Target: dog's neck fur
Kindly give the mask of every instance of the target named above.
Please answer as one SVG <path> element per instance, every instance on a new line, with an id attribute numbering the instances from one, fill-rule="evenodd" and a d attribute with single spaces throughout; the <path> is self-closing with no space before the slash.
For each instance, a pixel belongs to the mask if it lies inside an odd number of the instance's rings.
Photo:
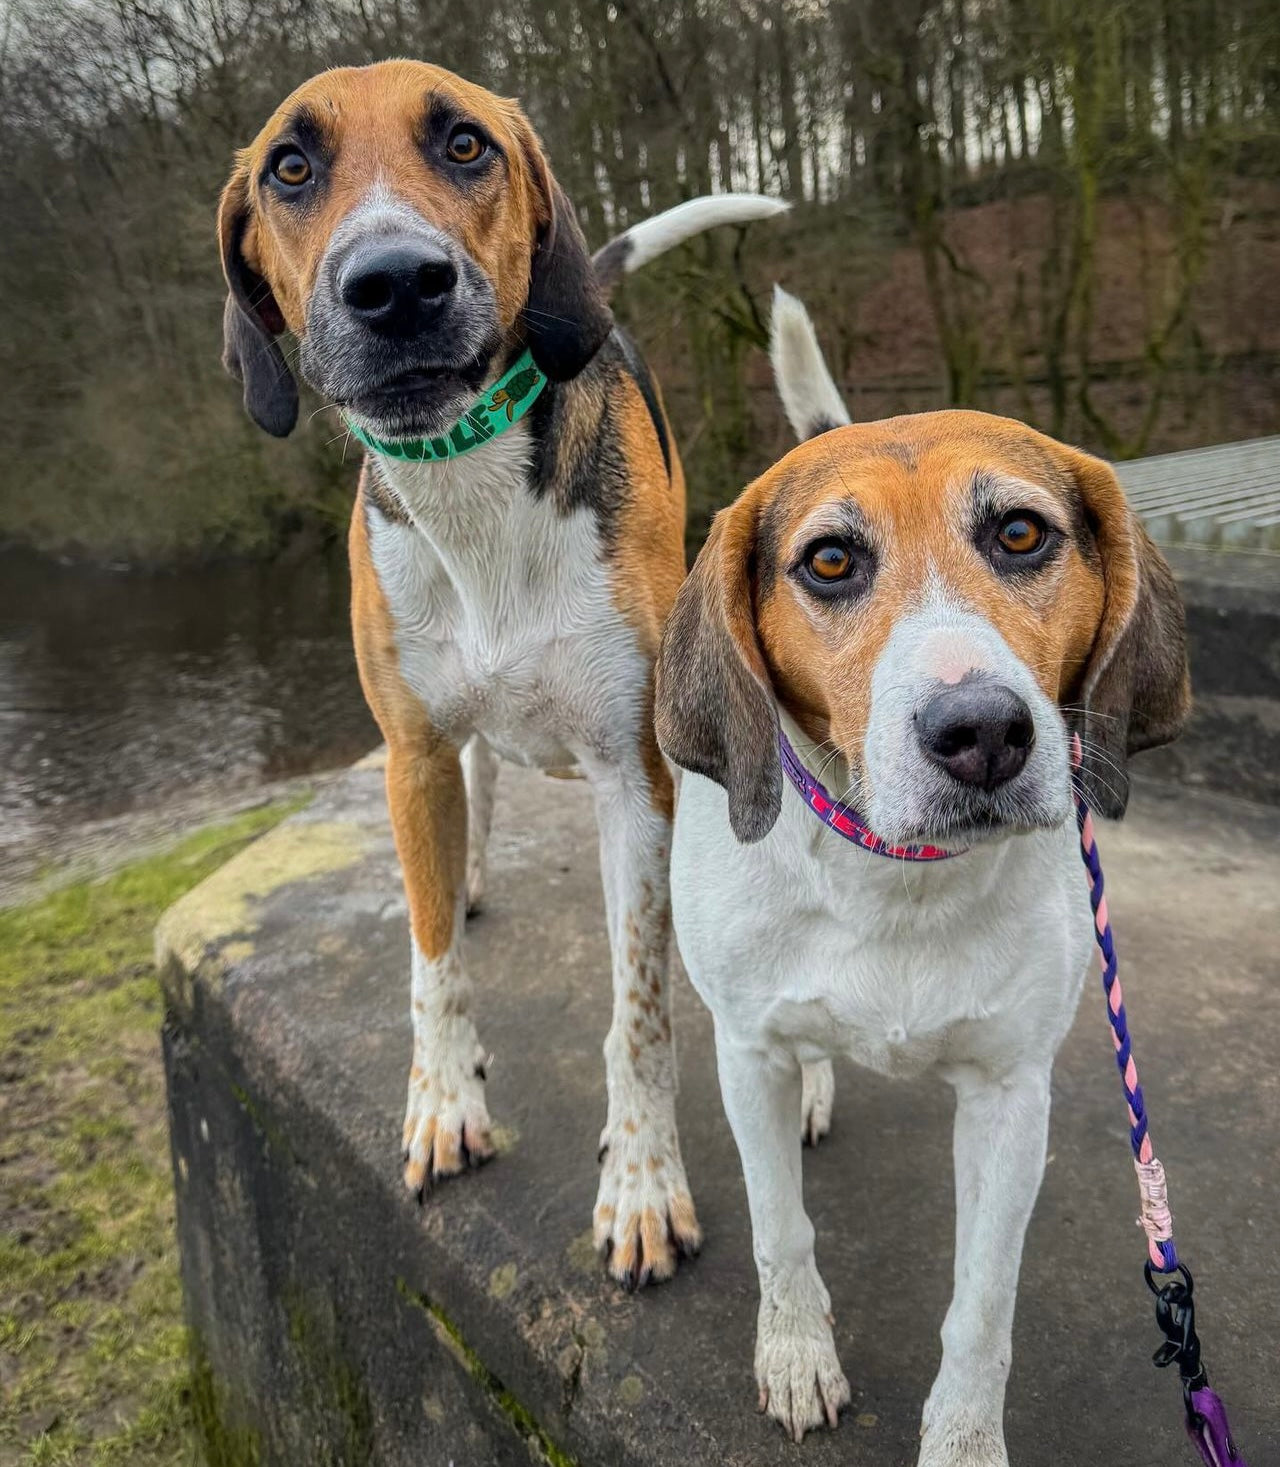
<path id="1" fill-rule="evenodd" d="M 510 535 L 520 497 L 546 505 L 546 513 L 563 517 L 582 507 L 593 510 L 599 518 L 608 513 L 611 463 L 601 472 L 592 472 L 610 392 L 621 362 L 619 349 L 608 343 L 580 376 L 568 382 L 548 383 L 526 417 L 503 434 L 464 455 L 442 462 L 413 463 L 371 454 L 368 471 L 386 485 L 412 525 L 448 560 L 451 546 L 477 545 Z"/>
<path id="2" fill-rule="evenodd" d="M 415 526 L 447 560 L 450 548 L 479 544 L 491 536 L 502 536 L 509 527 L 516 496 L 529 493 L 534 447 L 528 427 L 521 422 L 499 437 L 461 457 L 441 462 L 414 463 L 378 456 L 372 459 L 369 469 L 389 487 Z"/>

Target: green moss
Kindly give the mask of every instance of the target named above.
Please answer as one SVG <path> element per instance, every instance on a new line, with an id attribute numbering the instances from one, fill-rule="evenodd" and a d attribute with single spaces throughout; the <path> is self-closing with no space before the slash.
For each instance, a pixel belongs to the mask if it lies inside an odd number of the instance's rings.
<path id="1" fill-rule="evenodd" d="M 230 1424 L 224 1399 L 206 1355 L 197 1340 L 192 1340 L 188 1394 L 190 1417 L 200 1444 L 204 1467 L 260 1467 L 262 1455 L 259 1437 L 252 1429 Z"/>
<path id="2" fill-rule="evenodd" d="M 28 905 L 0 912 L 0 1073 L 7 1095 L 0 1154 L 5 1186 L 0 1201 L 0 1350 L 10 1357 L 8 1386 L 0 1407 L 0 1459 L 36 1464 L 176 1464 L 191 1461 L 190 1420 L 198 1395 L 183 1328 L 159 1034 L 163 1009 L 152 958 L 154 926 L 164 909 L 289 812 L 278 804 L 196 833 L 171 851 L 131 865 L 106 878 L 65 888 Z"/>
<path id="3" fill-rule="evenodd" d="M 638 1404 L 644 1397 L 644 1384 L 642 1379 L 635 1375 L 628 1375 L 619 1382 L 617 1389 L 619 1397 L 627 1406 L 632 1407 Z"/>
<path id="4" fill-rule="evenodd" d="M 496 1268 L 492 1271 L 489 1281 L 489 1294 L 495 1299 L 504 1299 L 511 1294 L 518 1280 L 518 1272 L 515 1263 L 507 1263 Z"/>
<path id="5" fill-rule="evenodd" d="M 248 1116 L 257 1131 L 279 1155 L 292 1161 L 296 1160 L 296 1153 L 283 1132 L 271 1122 L 258 1104 L 244 1087 L 233 1083 L 230 1087 L 231 1092 L 237 1102 Z"/>
<path id="6" fill-rule="evenodd" d="M 343 869 L 357 862 L 367 842 L 366 833 L 356 825 L 340 822 L 286 823 L 236 858 L 221 865 L 214 874 L 169 907 L 156 929 L 156 949 L 162 965 L 172 956 L 186 975 L 194 974 L 211 951 L 218 950 L 222 967 L 252 954 L 256 912 L 263 899 L 286 885 Z"/>
<path id="7" fill-rule="evenodd" d="M 557 1445 L 548 1435 L 534 1416 L 485 1364 L 464 1338 L 458 1326 L 441 1307 L 411 1288 L 404 1278 L 396 1278 L 397 1289 L 407 1302 L 427 1315 L 437 1336 L 464 1366 L 475 1381 L 524 1441 L 533 1459 L 545 1467 L 580 1467 L 576 1459 Z"/>
<path id="8" fill-rule="evenodd" d="M 297 1287 L 287 1291 L 284 1298 L 290 1340 L 302 1368 L 302 1378 L 308 1397 L 306 1416 L 334 1421 L 337 1430 L 318 1433 L 327 1446 L 324 1467 L 362 1467 L 373 1462 L 373 1415 L 366 1385 L 358 1370 L 349 1361 L 341 1348 L 338 1323 L 330 1300 L 312 1304 Z M 336 1448 L 328 1445 L 336 1441 L 340 1443 Z"/>

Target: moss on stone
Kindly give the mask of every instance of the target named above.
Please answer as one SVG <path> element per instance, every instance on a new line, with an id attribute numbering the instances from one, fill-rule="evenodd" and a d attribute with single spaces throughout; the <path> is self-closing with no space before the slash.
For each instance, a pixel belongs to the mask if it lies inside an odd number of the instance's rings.
<path id="1" fill-rule="evenodd" d="M 338 1324 L 331 1300 L 312 1301 L 296 1286 L 286 1290 L 283 1300 L 287 1318 L 289 1337 L 308 1399 L 306 1416 L 336 1422 L 338 1430 L 321 1432 L 327 1454 L 323 1462 L 316 1462 L 314 1467 L 364 1467 L 374 1461 L 374 1432 L 373 1413 L 367 1387 L 359 1370 L 351 1363 L 341 1347 Z"/>
<path id="2" fill-rule="evenodd" d="M 305 821 L 285 823 L 220 867 L 165 912 L 156 929 L 156 962 L 164 969 L 174 961 L 189 975 L 216 952 L 224 966 L 252 954 L 256 909 L 270 894 L 290 884 L 343 869 L 355 863 L 366 848 L 368 834 L 352 823 Z"/>
<path id="3" fill-rule="evenodd" d="M 558 1446 L 549 1436 L 533 1414 L 493 1373 L 464 1338 L 458 1326 L 440 1306 L 414 1290 L 402 1277 L 396 1280 L 398 1290 L 408 1303 L 426 1314 L 437 1336 L 464 1366 L 474 1381 L 503 1415 L 524 1442 L 533 1460 L 545 1467 L 579 1467 L 578 1460 Z"/>
<path id="4" fill-rule="evenodd" d="M 191 1420 L 204 1467 L 261 1467 L 262 1451 L 260 1438 L 252 1428 L 235 1423 L 231 1420 L 225 1395 L 198 1340 L 193 1338 L 191 1346 L 190 1371 L 188 1394 Z"/>
<path id="5" fill-rule="evenodd" d="M 518 1280 L 518 1271 L 515 1263 L 507 1263 L 496 1268 L 491 1272 L 489 1280 L 489 1292 L 491 1297 L 499 1300 L 504 1299 L 511 1294 Z"/>
<path id="6" fill-rule="evenodd" d="M 159 1037 L 163 1006 L 152 958 L 154 925 L 165 909 L 290 811 L 277 804 L 199 832 L 164 854 L 138 861 L 105 878 L 68 886 L 29 904 L 0 912 L 0 1067 L 7 1098 L 0 1154 L 5 1181 L 0 1203 L 0 1351 L 9 1357 L 0 1416 L 0 1458 L 44 1466 L 93 1463 L 156 1467 L 190 1461 L 190 1422 L 198 1384 L 189 1365 L 173 1225 L 173 1196 Z"/>
<path id="7" fill-rule="evenodd" d="M 297 1160 L 296 1152 L 283 1132 L 271 1122 L 263 1110 L 243 1086 L 234 1083 L 230 1085 L 231 1094 L 247 1115 L 258 1133 L 279 1156 L 293 1162 Z"/>
<path id="8" fill-rule="evenodd" d="M 634 1407 L 643 1399 L 645 1392 L 644 1381 L 638 1376 L 633 1374 L 625 1377 L 619 1382 L 617 1389 L 619 1398 L 629 1407 Z"/>

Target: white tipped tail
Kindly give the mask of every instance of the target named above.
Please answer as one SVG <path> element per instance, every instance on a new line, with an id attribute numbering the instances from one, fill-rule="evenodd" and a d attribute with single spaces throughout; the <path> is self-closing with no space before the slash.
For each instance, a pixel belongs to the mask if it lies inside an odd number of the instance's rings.
<path id="1" fill-rule="evenodd" d="M 826 363 L 810 316 L 801 301 L 775 285 L 770 336 L 770 355 L 777 387 L 787 418 L 800 441 L 851 422 L 850 415 Z"/>
<path id="2" fill-rule="evenodd" d="M 790 205 L 782 200 L 750 193 L 727 193 L 694 198 L 632 227 L 600 249 L 592 259 L 597 278 L 606 290 L 615 285 L 622 274 L 633 272 L 688 239 L 709 229 L 725 225 L 738 225 L 773 217 L 788 210 Z"/>

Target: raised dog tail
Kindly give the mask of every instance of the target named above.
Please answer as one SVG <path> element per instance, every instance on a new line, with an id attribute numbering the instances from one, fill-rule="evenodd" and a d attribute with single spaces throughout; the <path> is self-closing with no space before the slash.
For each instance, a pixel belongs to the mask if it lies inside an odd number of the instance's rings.
<path id="1" fill-rule="evenodd" d="M 801 301 L 775 285 L 770 336 L 770 355 L 776 383 L 786 416 L 798 438 L 802 441 L 851 422 L 850 415 L 824 358 L 811 317 Z"/>
<path id="2" fill-rule="evenodd" d="M 596 276 L 607 297 L 625 274 L 631 273 L 682 242 L 704 231 L 721 225 L 742 224 L 776 216 L 790 208 L 786 201 L 748 193 L 727 193 L 693 198 L 630 228 L 597 251 L 592 258 Z"/>

